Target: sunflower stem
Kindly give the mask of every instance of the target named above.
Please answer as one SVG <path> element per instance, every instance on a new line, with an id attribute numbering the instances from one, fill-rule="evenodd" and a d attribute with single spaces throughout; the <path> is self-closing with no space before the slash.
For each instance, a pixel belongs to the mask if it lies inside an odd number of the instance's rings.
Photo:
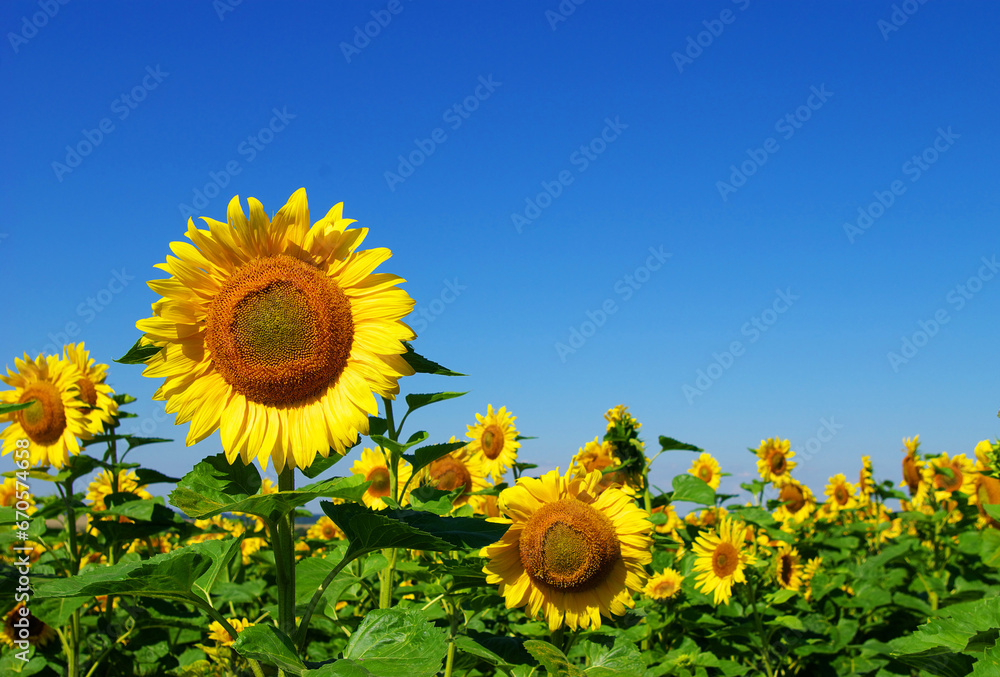
<path id="1" fill-rule="evenodd" d="M 392 606 L 393 576 L 396 560 L 397 552 L 396 548 L 387 548 L 382 551 L 387 560 L 387 564 L 380 574 L 380 590 L 379 609 L 387 609 Z M 390 495 L 397 505 L 401 505 L 398 478 L 398 464 L 400 459 L 397 454 L 390 451 L 386 454 L 387 460 L 387 465 L 390 477 Z M 394 441 L 398 441 L 400 430 L 395 428 L 391 400 L 382 397 L 385 412 L 389 438 Z M 384 454 L 388 450 L 383 450 Z"/>
<path id="2" fill-rule="evenodd" d="M 275 545 L 277 574 L 279 627 L 287 636 L 295 635 L 295 591 L 294 550 L 294 509 L 286 515 L 281 517 L 277 524 L 277 536 Z M 286 465 L 279 475 L 279 492 L 293 491 L 295 486 L 294 466 Z"/>
<path id="3" fill-rule="evenodd" d="M 770 649 L 768 645 L 769 643 L 769 636 L 765 631 L 760 611 L 757 602 L 757 582 L 748 586 L 749 592 L 749 601 L 752 607 L 756 626 L 761 644 L 761 656 L 766 673 L 770 677 L 775 677 L 775 673 L 770 663 L 769 656 Z"/>
<path id="4" fill-rule="evenodd" d="M 455 637 L 457 632 L 458 622 L 457 614 L 458 610 L 457 604 L 453 605 L 445 601 L 445 607 L 448 614 L 450 627 L 448 639 L 448 649 L 444 677 L 451 677 L 453 672 L 456 649 Z"/>
<path id="5" fill-rule="evenodd" d="M 71 576 L 78 575 L 80 567 L 80 561 L 76 529 L 76 514 L 72 503 L 73 499 L 73 481 L 71 477 L 65 482 L 64 487 L 63 496 L 66 508 L 66 526 L 69 544 L 71 564 Z M 67 674 L 71 677 L 76 677 L 79 673 L 79 647 L 81 635 L 80 630 L 80 614 L 77 610 L 72 613 L 64 647 L 67 655 Z"/>

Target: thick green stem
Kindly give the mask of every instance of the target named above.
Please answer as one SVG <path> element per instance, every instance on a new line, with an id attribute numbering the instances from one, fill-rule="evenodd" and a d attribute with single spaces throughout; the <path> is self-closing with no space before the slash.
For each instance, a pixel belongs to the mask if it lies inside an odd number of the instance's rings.
<path id="1" fill-rule="evenodd" d="M 296 639 L 296 643 L 300 650 L 304 647 L 309 623 L 316 607 L 325 593 L 328 586 L 340 572 L 351 560 L 345 556 L 324 579 L 312 596 L 309 605 L 300 625 Z"/>
<path id="2" fill-rule="evenodd" d="M 387 564 L 379 574 L 380 582 L 380 590 L 379 609 L 387 609 L 392 606 L 393 578 L 397 552 L 396 548 L 387 548 L 382 551 L 387 560 Z M 386 457 L 390 480 L 391 496 L 398 506 L 402 504 L 399 490 L 398 473 L 398 464 L 399 458 L 390 450 Z M 394 441 L 398 441 L 400 430 L 395 428 L 391 400 L 382 397 L 386 418 L 389 438 Z"/>
<path id="3" fill-rule="evenodd" d="M 280 518 L 277 524 L 277 537 L 274 545 L 276 556 L 276 573 L 278 593 L 279 628 L 290 637 L 295 635 L 295 570 L 294 547 L 294 510 L 287 515 Z M 287 465 L 279 475 L 279 491 L 293 491 L 295 486 L 294 466 Z"/>
<path id="4" fill-rule="evenodd" d="M 444 677 L 452 677 L 456 648 L 455 640 L 458 626 L 458 616 L 459 610 L 457 605 L 452 605 L 447 602 L 444 602 L 445 609 L 449 616 L 450 628 L 448 640 L 448 649 Z"/>

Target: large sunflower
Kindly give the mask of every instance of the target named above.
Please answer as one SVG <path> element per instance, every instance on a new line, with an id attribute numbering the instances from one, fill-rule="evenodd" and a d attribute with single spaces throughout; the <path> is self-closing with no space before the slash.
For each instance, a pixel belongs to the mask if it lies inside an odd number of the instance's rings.
<path id="1" fill-rule="evenodd" d="M 79 398 L 87 414 L 91 432 L 97 434 L 103 431 L 104 427 L 112 422 L 118 411 L 118 405 L 112 398 L 114 391 L 106 382 L 108 365 L 96 363 L 85 348 L 84 343 L 64 345 L 63 354 L 65 359 L 77 367 L 80 374 L 77 384 L 79 388 Z"/>
<path id="2" fill-rule="evenodd" d="M 708 453 L 702 453 L 693 463 L 688 473 L 705 481 L 713 490 L 717 490 L 719 486 L 721 477 L 721 468 L 717 461 Z"/>
<path id="3" fill-rule="evenodd" d="M 390 473 L 383 454 L 379 451 L 368 449 L 364 449 L 359 460 L 355 461 L 352 467 L 352 474 L 364 476 L 365 481 L 372 481 L 371 485 L 367 488 L 362 498 L 366 506 L 379 511 L 389 506 L 383 499 L 391 496 L 392 491 Z M 398 469 L 397 485 L 400 492 L 412 476 L 412 467 L 406 460 L 401 460 Z M 402 496 L 399 502 L 401 506 L 406 502 L 406 496 Z M 407 495 L 412 487 L 407 488 Z"/>
<path id="4" fill-rule="evenodd" d="M 790 477 L 790 471 L 796 467 L 796 462 L 788 460 L 795 456 L 795 452 L 790 450 L 790 441 L 777 438 L 770 438 L 762 441 L 756 452 L 758 457 L 758 472 L 763 480 L 773 482 L 775 486 L 781 487 Z"/>
<path id="5" fill-rule="evenodd" d="M 745 546 L 745 529 L 743 525 L 727 517 L 722 517 L 717 532 L 713 530 L 698 537 L 693 547 L 696 556 L 694 570 L 701 572 L 695 578 L 700 590 L 706 594 L 714 593 L 714 602 L 717 605 L 724 602 L 727 606 L 732 593 L 732 584 L 746 582 L 744 568 L 756 562 L 756 558 Z"/>
<path id="6" fill-rule="evenodd" d="M 414 302 L 397 284 L 401 278 L 373 270 L 392 255 L 387 248 L 357 251 L 368 229 L 346 229 L 354 221 L 342 218 L 342 203 L 311 226 L 305 190 L 300 188 L 271 220 L 257 200 L 250 198 L 248 219 L 236 197 L 229 204 L 226 223 L 204 218 L 209 230 L 198 230 L 190 219 L 186 235 L 192 243 L 172 242 L 173 257 L 158 266 L 173 277 L 148 283 L 163 298 L 152 305 L 154 317 L 137 322 L 147 341 L 163 349 L 147 361 L 146 376 L 166 378 L 153 398 L 167 400 L 166 412 L 177 413 L 176 423 L 191 422 L 187 443 L 194 444 L 218 429 L 228 461 L 258 459 L 265 469 L 270 459 L 279 473 L 287 466 L 306 469 L 319 454 L 342 453 L 369 429 L 368 417 L 379 410 L 373 393 L 390 398 L 398 393 L 398 378 L 414 372 L 402 356 L 407 350 L 402 342 L 415 338 L 411 329 L 400 320 L 412 310 Z"/>
<path id="7" fill-rule="evenodd" d="M 472 440 L 468 445 L 469 452 L 481 456 L 488 473 L 494 482 L 499 481 L 508 468 L 516 461 L 516 453 L 521 443 L 517 441 L 518 433 L 514 425 L 515 416 L 502 407 L 494 413 L 492 405 L 488 405 L 487 415 L 476 414 L 477 424 L 468 426 L 467 436 Z"/>
<path id="8" fill-rule="evenodd" d="M 564 624 L 574 630 L 578 627 L 599 629 L 602 616 L 620 615 L 635 605 L 630 592 L 641 590 L 645 576 L 643 565 L 652 562 L 650 527 L 647 513 L 636 506 L 627 494 L 614 486 L 598 494 L 601 473 L 595 471 L 580 479 L 561 475 L 552 470 L 541 478 L 519 478 L 517 485 L 501 492 L 499 509 L 510 519 L 494 518 L 511 526 L 499 542 L 482 549 L 481 555 L 490 559 L 483 570 L 489 584 L 498 584 L 508 609 L 526 605 L 526 613 L 533 618 L 542 610 L 552 632 Z"/>
<path id="9" fill-rule="evenodd" d="M 58 469 L 63 467 L 71 455 L 78 455 L 81 449 L 78 439 L 89 439 L 92 435 L 87 415 L 81 407 L 79 383 L 81 376 L 79 370 L 70 362 L 51 355 L 39 355 L 34 361 L 25 354 L 23 360 L 15 358 L 16 371 L 8 370 L 7 377 L 0 376 L 0 380 L 16 390 L 0 392 L 0 402 L 9 404 L 35 401 L 32 405 L 22 410 L 0 415 L 0 421 L 9 423 L 0 434 L 3 441 L 2 456 L 13 452 L 20 439 L 28 438 L 31 466 L 50 465 Z"/>

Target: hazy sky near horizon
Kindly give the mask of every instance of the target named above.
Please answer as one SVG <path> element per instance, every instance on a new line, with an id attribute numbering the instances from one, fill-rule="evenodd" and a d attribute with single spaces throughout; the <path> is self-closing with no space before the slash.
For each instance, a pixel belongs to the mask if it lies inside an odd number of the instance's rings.
<path id="1" fill-rule="evenodd" d="M 404 378 L 402 393 L 468 389 L 469 395 L 414 413 L 405 432 L 426 428 L 435 442 L 462 436 L 488 404 L 512 410 L 523 435 L 522 460 L 565 470 L 573 453 L 604 430 L 603 412 L 624 402 L 638 418 L 650 452 L 662 434 L 704 447 L 720 460 L 729 490 L 757 473 L 747 449 L 768 437 L 788 438 L 799 456 L 795 474 L 818 493 L 836 472 L 855 479 L 864 453 L 872 456 L 877 476 L 900 480 L 901 438 L 919 434 L 927 452 L 970 453 L 978 440 L 1000 436 L 997 333 L 1000 270 L 997 97 L 999 6 L 986 2 L 765 3 L 749 0 L 702 3 L 417 2 L 285 3 L 245 0 L 155 2 L 20 0 L 0 4 L 0 86 L 8 95 L 0 113 L 4 138 L 0 248 L 4 302 L 0 366 L 82 339 L 98 361 L 109 362 L 126 352 L 157 296 L 146 286 L 192 216 L 223 219 L 231 196 L 257 197 L 273 215 L 300 186 L 306 188 L 314 220 L 343 200 L 345 215 L 371 229 L 365 247 L 389 246 L 394 256 L 378 270 L 401 275 L 415 303 L 416 351 L 469 376 Z M 135 450 L 134 461 L 178 477 L 221 447 L 217 434 L 191 448 L 152 395 L 162 380 L 143 378 L 139 367 L 111 364 L 110 384 L 139 398 L 124 428 L 177 441 Z M 664 489 L 695 457 L 679 452 L 658 459 L 652 481 Z M 347 472 L 356 452 L 334 472 Z"/>

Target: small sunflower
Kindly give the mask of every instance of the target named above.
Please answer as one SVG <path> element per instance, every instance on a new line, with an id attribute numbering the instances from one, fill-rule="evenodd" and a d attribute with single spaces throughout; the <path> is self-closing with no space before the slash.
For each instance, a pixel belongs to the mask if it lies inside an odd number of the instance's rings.
<path id="1" fill-rule="evenodd" d="M 525 606 L 527 615 L 534 618 L 542 611 L 552 632 L 564 624 L 570 628 L 599 629 L 602 616 L 620 615 L 635 604 L 630 592 L 643 588 L 645 576 L 644 565 L 651 563 L 651 526 L 646 512 L 637 507 L 627 494 L 615 487 L 597 493 L 601 475 L 597 470 L 582 478 L 574 478 L 552 471 L 539 478 L 520 478 L 515 486 L 500 493 L 500 510 L 506 517 L 493 520 L 511 525 L 500 541 L 482 549 L 480 555 L 489 559 L 483 570 L 489 584 L 498 584 L 508 608 Z"/>
<path id="2" fill-rule="evenodd" d="M 352 474 L 364 476 L 365 481 L 372 482 L 362 497 L 365 505 L 378 511 L 389 506 L 383 499 L 390 496 L 392 491 L 390 480 L 390 474 L 384 457 L 380 451 L 368 449 L 364 449 L 359 460 L 355 461 L 352 467 Z M 412 467 L 406 460 L 401 460 L 398 469 L 398 489 L 401 491 L 412 475 Z M 399 501 L 400 505 L 404 504 L 407 497 L 403 496 Z"/>
<path id="3" fill-rule="evenodd" d="M 801 585 L 805 587 L 804 597 L 808 602 L 812 597 L 812 592 L 811 583 L 813 578 L 822 564 L 822 557 L 816 557 L 811 559 L 805 564 L 803 568 Z"/>
<path id="4" fill-rule="evenodd" d="M 780 588 L 790 590 L 799 590 L 802 584 L 802 571 L 801 558 L 796 548 L 786 543 L 781 543 L 776 554 L 774 574 Z"/>
<path id="5" fill-rule="evenodd" d="M 319 518 L 316 523 L 309 527 L 306 536 L 307 539 L 315 540 L 330 541 L 342 540 L 346 538 L 344 533 L 333 521 L 330 517 L 324 515 Z"/>
<path id="6" fill-rule="evenodd" d="M 118 412 L 118 405 L 112 398 L 114 390 L 106 384 L 108 365 L 96 363 L 85 348 L 84 343 L 64 345 L 63 354 L 65 359 L 77 367 L 80 376 L 77 382 L 80 399 L 88 418 L 90 432 L 97 434 L 101 433 L 107 425 L 112 423 Z"/>
<path id="7" fill-rule="evenodd" d="M 693 463 L 688 473 L 705 481 L 713 490 L 717 490 L 719 486 L 721 477 L 721 468 L 717 461 L 708 453 L 702 453 Z"/>
<path id="8" fill-rule="evenodd" d="M 475 514 L 482 515 L 486 517 L 500 517 L 498 499 L 498 495 L 492 495 L 487 494 L 483 495 L 474 495 L 469 497 L 469 505 L 471 505 Z"/>
<path id="9" fill-rule="evenodd" d="M 392 399 L 398 392 L 398 378 L 415 373 L 403 357 L 415 333 L 402 321 L 415 303 L 398 285 L 400 277 L 372 271 L 392 255 L 387 248 L 357 251 L 368 229 L 347 229 L 354 220 L 344 219 L 340 203 L 312 226 L 305 190 L 300 188 L 270 220 L 260 202 L 250 197 L 248 219 L 237 197 L 229 203 L 226 223 L 203 217 L 209 230 L 198 229 L 190 218 L 186 235 L 192 243 L 172 242 L 174 255 L 158 266 L 172 277 L 148 283 L 163 298 L 152 305 L 154 316 L 136 323 L 148 342 L 163 349 L 148 360 L 144 376 L 166 378 L 153 399 L 167 400 L 166 412 L 177 413 L 176 423 L 191 422 L 186 444 L 192 445 L 220 429 L 222 446 L 231 464 L 239 457 L 246 464 L 256 458 L 265 470 L 270 460 L 280 474 L 286 467 L 307 468 L 317 457 L 343 453 L 369 430 L 369 416 L 379 412 L 375 394 Z"/>
<path id="10" fill-rule="evenodd" d="M 7 376 L 0 376 L 0 380 L 15 389 L 0 392 L 0 404 L 35 402 L 25 409 L 0 415 L 0 423 L 9 423 L 0 434 L 3 456 L 13 452 L 19 439 L 29 438 L 30 466 L 52 466 L 60 470 L 72 455 L 78 455 L 82 449 L 77 438 L 86 440 L 92 437 L 91 426 L 80 399 L 79 381 L 81 377 L 78 369 L 70 362 L 51 355 L 40 355 L 33 361 L 25 354 L 23 360 L 15 359 L 16 372 L 8 369 Z"/>
<path id="11" fill-rule="evenodd" d="M 432 462 L 422 470 L 420 475 L 422 483 L 444 491 L 452 491 L 462 488 L 461 492 L 452 505 L 459 507 L 469 502 L 471 493 L 490 488 L 491 485 L 487 479 L 487 471 L 481 456 L 470 454 L 467 445 Z M 452 436 L 448 442 L 457 442 L 456 438 Z"/>
<path id="12" fill-rule="evenodd" d="M 677 571 L 671 568 L 667 568 L 661 573 L 654 574 L 648 581 L 643 590 L 644 594 L 651 599 L 658 601 L 664 601 L 677 595 L 680 591 L 684 576 Z"/>
<path id="13" fill-rule="evenodd" d="M 0 487 L 0 507 L 5 507 L 16 508 L 19 503 L 26 509 L 21 511 L 29 515 L 33 514 L 35 509 L 35 503 L 34 498 L 26 486 L 22 482 L 20 491 L 18 491 L 18 480 L 14 477 L 9 477 L 4 479 Z M 18 496 L 19 492 L 21 495 L 20 499 Z"/>
<path id="14" fill-rule="evenodd" d="M 56 636 L 56 632 L 46 624 L 34 616 L 28 609 L 23 602 L 19 602 L 16 606 L 7 613 L 3 620 L 3 626 L 0 632 L 0 642 L 12 648 L 18 646 L 14 642 L 25 641 L 34 646 L 44 646 Z M 25 623 L 23 619 L 27 619 L 24 628 L 18 625 Z"/>
<path id="15" fill-rule="evenodd" d="M 816 509 L 816 500 L 810 489 L 796 480 L 792 479 L 780 489 L 779 499 L 782 503 L 774 512 L 774 517 L 778 522 L 800 524 Z"/>
<path id="16" fill-rule="evenodd" d="M 756 562 L 756 557 L 745 548 L 745 530 L 743 525 L 727 517 L 722 517 L 718 529 L 700 535 L 695 542 L 693 548 L 696 555 L 694 569 L 700 572 L 695 579 L 700 589 L 704 594 L 714 593 L 714 602 L 717 605 L 724 602 L 727 606 L 732 593 L 733 583 L 742 583 L 746 581 L 744 569 Z"/>
<path id="17" fill-rule="evenodd" d="M 114 482 L 114 476 L 110 470 L 104 470 L 90 481 L 84 501 L 95 511 L 102 511 L 109 508 L 105 500 L 114 493 L 125 494 L 131 494 L 145 500 L 152 499 L 151 494 L 145 489 L 145 485 L 139 485 L 136 473 L 132 470 L 120 470 L 117 477 L 117 487 Z M 99 533 L 92 525 L 94 521 L 115 521 L 115 517 L 101 517 L 95 518 L 87 514 L 87 531 L 95 536 Z M 133 523 L 130 518 L 123 516 L 118 516 L 117 523 Z"/>
<path id="18" fill-rule="evenodd" d="M 902 462 L 902 467 L 903 483 L 899 486 L 907 486 L 912 497 L 919 493 L 922 475 L 923 462 L 917 457 L 916 453 L 919 446 L 919 435 L 912 438 L 903 438 L 903 442 L 906 454 Z"/>
<path id="19" fill-rule="evenodd" d="M 641 423 L 636 420 L 628 411 L 628 407 L 624 405 L 617 405 L 606 412 L 604 417 L 607 422 L 607 430 L 610 431 L 616 426 L 619 421 L 622 421 L 626 427 L 630 427 L 635 430 L 641 429 Z"/>
<path id="20" fill-rule="evenodd" d="M 232 646 L 236 638 L 231 636 L 227 630 L 217 621 L 213 621 L 209 627 L 209 638 L 222 646 Z M 229 618 L 227 620 L 232 627 L 237 633 L 237 635 L 247 628 L 255 624 L 250 622 L 245 617 L 241 619 Z"/>
<path id="21" fill-rule="evenodd" d="M 862 458 L 862 467 L 859 473 L 859 483 L 858 485 L 862 502 L 869 502 L 874 491 L 873 469 L 870 456 L 864 455 Z"/>
<path id="22" fill-rule="evenodd" d="M 828 506 L 832 515 L 837 513 L 842 510 L 847 510 L 856 508 L 858 504 L 856 496 L 856 487 L 852 484 L 846 481 L 846 477 L 842 473 L 831 477 L 824 493 L 828 498 L 826 505 Z"/>
<path id="23" fill-rule="evenodd" d="M 494 482 L 498 482 L 506 471 L 516 460 L 516 455 L 521 443 L 516 440 L 518 433 L 513 423 L 516 418 L 503 407 L 494 413 L 492 405 L 488 405 L 487 415 L 476 414 L 477 424 L 468 426 L 467 436 L 472 440 L 468 445 L 469 452 L 481 458 L 489 475 Z"/>
<path id="24" fill-rule="evenodd" d="M 756 452 L 758 457 L 758 472 L 763 480 L 771 482 L 778 487 L 782 486 L 790 477 L 789 473 L 796 467 L 796 462 L 788 460 L 795 456 L 795 452 L 790 450 L 790 441 L 777 438 L 770 438 L 762 441 Z"/>
<path id="25" fill-rule="evenodd" d="M 722 507 L 711 507 L 703 510 L 698 513 L 692 512 L 687 514 L 684 519 L 684 522 L 691 525 L 701 527 L 713 527 L 718 523 L 719 519 L 727 515 L 728 511 Z"/>
<path id="26" fill-rule="evenodd" d="M 666 515 L 666 522 L 663 524 L 654 525 L 655 533 L 666 534 L 673 534 L 684 524 L 677 514 L 676 510 L 672 504 L 668 504 L 655 507 L 651 510 L 653 514 L 662 513 Z"/>
<path id="27" fill-rule="evenodd" d="M 935 498 L 940 501 L 950 498 L 954 492 L 958 491 L 970 496 L 974 493 L 975 479 L 974 464 L 962 453 L 949 458 L 948 452 L 944 452 L 940 456 L 930 460 L 930 466 L 933 470 L 933 488 L 935 492 Z M 941 471 L 945 469 L 950 470 L 950 475 Z"/>
<path id="28" fill-rule="evenodd" d="M 595 470 L 602 471 L 602 478 L 598 488 L 602 491 L 615 484 L 619 485 L 627 493 L 633 493 L 630 480 L 626 473 L 620 470 L 612 472 L 605 472 L 609 469 L 620 465 L 621 461 L 615 453 L 613 444 L 608 441 L 601 441 L 596 436 L 593 441 L 586 443 L 572 459 L 570 474 L 576 477 L 582 477 Z"/>

